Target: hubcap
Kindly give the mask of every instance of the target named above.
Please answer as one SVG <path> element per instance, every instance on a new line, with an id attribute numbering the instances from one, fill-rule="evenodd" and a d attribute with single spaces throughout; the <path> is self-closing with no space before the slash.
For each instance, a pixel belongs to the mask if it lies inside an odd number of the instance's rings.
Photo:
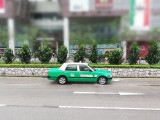
<path id="1" fill-rule="evenodd" d="M 99 77 L 99 82 L 102 86 L 103 85 L 106 83 L 106 79 L 102 77 L 100 79 Z"/>
<path id="2" fill-rule="evenodd" d="M 65 84 L 66 83 L 66 79 L 63 77 L 62 76 L 59 80 L 60 85 L 61 84 Z"/>

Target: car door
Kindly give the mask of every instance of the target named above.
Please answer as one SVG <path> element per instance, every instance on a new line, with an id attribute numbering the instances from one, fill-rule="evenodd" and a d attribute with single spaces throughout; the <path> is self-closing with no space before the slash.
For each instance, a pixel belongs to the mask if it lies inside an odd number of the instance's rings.
<path id="1" fill-rule="evenodd" d="M 86 82 L 95 82 L 97 77 L 94 72 L 95 71 L 93 71 L 86 65 L 82 65 L 84 64 L 80 65 L 79 66 L 79 75 L 80 77 L 79 81 Z"/>
<path id="2" fill-rule="evenodd" d="M 66 67 L 65 72 L 65 76 L 67 76 L 69 82 L 70 81 L 78 81 L 79 77 L 79 75 L 78 66 L 75 64 L 68 64 Z"/>

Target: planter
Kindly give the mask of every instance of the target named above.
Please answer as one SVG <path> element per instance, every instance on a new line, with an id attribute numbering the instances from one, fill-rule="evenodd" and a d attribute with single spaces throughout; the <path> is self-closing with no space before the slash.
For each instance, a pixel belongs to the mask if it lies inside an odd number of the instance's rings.
<path id="1" fill-rule="evenodd" d="M 124 78 L 123 77 L 127 78 L 128 76 L 128 78 L 133 77 L 133 78 L 142 77 L 153 78 L 151 77 L 160 78 L 160 69 L 155 69 L 149 68 L 151 69 L 145 68 L 99 68 L 97 69 L 102 69 L 111 71 L 112 72 L 112 76 L 115 77 L 120 77 Z M 10 76 L 14 77 L 21 76 L 31 76 L 46 77 L 47 75 L 48 69 L 50 68 L 11 68 L 1 67 L 0 72 L 0 76 Z"/>

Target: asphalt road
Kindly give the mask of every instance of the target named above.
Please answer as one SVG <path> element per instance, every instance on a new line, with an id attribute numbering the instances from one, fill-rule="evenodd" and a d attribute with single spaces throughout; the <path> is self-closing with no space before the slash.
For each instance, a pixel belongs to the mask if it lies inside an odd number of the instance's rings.
<path id="1" fill-rule="evenodd" d="M 0 120 L 103 120 L 160 120 L 160 79 L 152 78 L 148 79 L 146 78 L 139 78 L 135 79 L 131 78 L 114 78 L 112 84 L 106 85 L 100 85 L 92 83 L 72 83 L 65 85 L 60 85 L 53 81 L 49 81 L 45 78 L 31 77 L 0 77 Z"/>

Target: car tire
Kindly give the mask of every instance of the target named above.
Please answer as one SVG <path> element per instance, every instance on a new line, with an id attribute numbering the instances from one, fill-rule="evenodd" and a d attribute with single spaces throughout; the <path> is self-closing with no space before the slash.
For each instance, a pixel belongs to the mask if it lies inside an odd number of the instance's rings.
<path id="1" fill-rule="evenodd" d="M 63 85 L 67 83 L 67 78 L 64 76 L 60 76 L 57 81 L 58 81 L 59 84 Z"/>
<path id="2" fill-rule="evenodd" d="M 97 82 L 101 85 L 105 85 L 107 82 L 107 78 L 105 77 L 99 77 Z"/>

